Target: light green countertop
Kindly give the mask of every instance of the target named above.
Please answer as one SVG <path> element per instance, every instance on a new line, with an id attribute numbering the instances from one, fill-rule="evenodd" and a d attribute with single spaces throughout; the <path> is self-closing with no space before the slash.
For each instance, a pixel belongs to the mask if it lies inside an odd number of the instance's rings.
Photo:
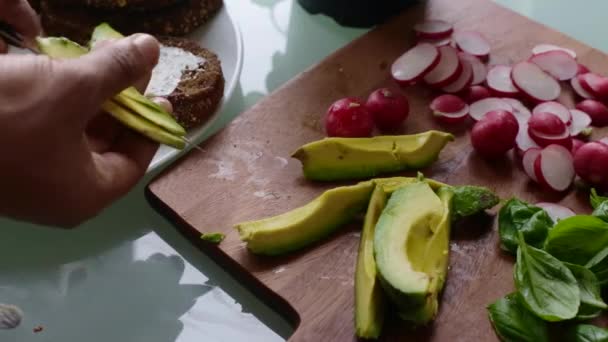
<path id="1" fill-rule="evenodd" d="M 16 330 L 0 330 L 0 342 L 143 341 L 150 342 L 231 341 L 281 341 L 289 336 L 293 328 L 179 234 L 171 224 L 149 207 L 143 195 L 144 186 L 151 180 L 150 175 L 126 197 L 109 208 L 98 217 L 72 231 L 64 231 L 0 219 L 0 302 L 16 304 L 25 311 L 25 319 Z M 228 11 L 239 23 L 243 34 L 245 55 L 239 87 L 223 111 L 220 125 L 224 124 L 294 76 L 366 31 L 339 27 L 330 18 L 309 15 L 292 0 L 225 0 Z M 604 38 L 608 2 L 600 0 L 587 0 L 584 7 L 575 0 L 500 0 L 499 2 L 604 51 L 608 51 L 608 39 Z M 35 326 L 44 327 L 41 332 L 33 333 Z"/>

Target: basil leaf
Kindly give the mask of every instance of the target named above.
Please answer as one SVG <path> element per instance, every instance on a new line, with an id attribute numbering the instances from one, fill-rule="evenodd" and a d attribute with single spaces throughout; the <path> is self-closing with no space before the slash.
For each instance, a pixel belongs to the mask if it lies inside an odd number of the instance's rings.
<path id="1" fill-rule="evenodd" d="M 517 253 L 517 261 L 515 267 L 515 284 L 524 305 L 533 313 L 544 320 L 552 322 L 570 319 L 576 317 L 580 304 L 580 292 L 577 282 L 572 273 L 563 263 L 545 251 L 532 247 L 525 243 L 522 231 L 518 233 L 520 244 Z"/>
<path id="2" fill-rule="evenodd" d="M 569 263 L 564 263 L 571 271 L 577 281 L 580 292 L 580 302 L 581 302 L 578 313 L 576 318 L 582 320 L 594 318 L 600 315 L 603 310 L 608 308 L 608 306 L 601 297 L 600 288 L 597 278 L 590 270 L 582 266 Z"/>
<path id="3" fill-rule="evenodd" d="M 601 203 L 593 210 L 592 216 L 598 217 L 599 218 L 604 221 L 608 222 L 608 201 L 605 201 Z"/>
<path id="4" fill-rule="evenodd" d="M 608 285 L 608 246 L 602 250 L 587 263 L 585 267 L 589 269 L 594 273 L 598 280 L 600 287 Z"/>
<path id="5" fill-rule="evenodd" d="M 595 188 L 592 188 L 590 194 L 590 203 L 592 207 L 592 208 L 596 209 L 602 202 L 608 201 L 608 197 L 599 196 L 597 193 Z"/>
<path id="6" fill-rule="evenodd" d="M 224 239 L 225 237 L 225 235 L 221 233 L 206 233 L 201 235 L 201 239 L 208 242 L 212 243 L 217 244 L 221 243 Z"/>
<path id="7" fill-rule="evenodd" d="M 608 245 L 608 223 L 603 221 L 597 217 L 584 215 L 579 215 L 561 220 L 549 232 L 545 245 L 545 250 L 560 260 L 580 265 L 584 265 L 588 262 Z"/>
<path id="8" fill-rule="evenodd" d="M 520 231 L 524 234 L 525 241 L 532 246 L 540 248 L 543 244 L 550 228 L 553 226 L 553 222 L 546 212 L 541 208 L 529 204 L 520 200 L 513 198 L 504 205 L 499 212 L 498 223 L 499 221 L 499 232 L 502 249 L 515 254 L 517 250 L 518 242 L 517 232 Z"/>
<path id="9" fill-rule="evenodd" d="M 593 325 L 583 324 L 578 324 L 580 325 L 572 326 L 567 332 L 565 341 L 572 342 L 608 342 L 608 330 Z"/>
<path id="10" fill-rule="evenodd" d="M 517 293 L 512 293 L 490 305 L 487 308 L 490 320 L 497 334 L 503 342 L 540 342 L 549 341 L 548 331 L 546 322 L 537 317 L 521 304 Z"/>
<path id="11" fill-rule="evenodd" d="M 485 210 L 493 207 L 499 203 L 500 199 L 490 190 L 484 187 L 474 186 L 456 186 L 452 188 L 454 195 L 452 202 L 452 220 L 454 221 L 465 217 L 474 215 Z"/>

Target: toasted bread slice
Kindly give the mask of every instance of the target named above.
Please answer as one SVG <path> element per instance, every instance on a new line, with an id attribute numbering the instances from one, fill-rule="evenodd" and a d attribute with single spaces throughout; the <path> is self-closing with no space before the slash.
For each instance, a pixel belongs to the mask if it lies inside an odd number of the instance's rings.
<path id="1" fill-rule="evenodd" d="M 140 11 L 151 10 L 155 10 L 168 7 L 178 3 L 182 0 L 47 0 L 54 6 L 83 7 L 90 7 L 94 9 L 107 10 L 120 10 L 124 9 Z"/>
<path id="2" fill-rule="evenodd" d="M 152 79 L 147 91 L 147 95 L 161 96 L 166 97 L 173 106 L 173 113 L 179 123 L 187 129 L 198 126 L 206 121 L 216 110 L 223 96 L 224 88 L 224 80 L 220 61 L 214 53 L 202 47 L 196 42 L 186 38 L 168 37 L 158 37 L 162 45 L 159 63 L 153 72 Z"/>
<path id="3" fill-rule="evenodd" d="M 48 0 L 41 0 L 41 18 L 44 29 L 47 34 L 53 36 L 64 36 L 83 44 L 88 41 L 95 26 L 102 22 L 106 22 L 125 35 L 142 32 L 158 35 L 180 36 L 185 35 L 207 22 L 222 6 L 222 0 L 183 0 L 173 6 L 154 11 L 146 11 L 136 12 L 124 10 L 116 11 L 103 11 L 82 7 L 66 7 L 53 4 Z"/>

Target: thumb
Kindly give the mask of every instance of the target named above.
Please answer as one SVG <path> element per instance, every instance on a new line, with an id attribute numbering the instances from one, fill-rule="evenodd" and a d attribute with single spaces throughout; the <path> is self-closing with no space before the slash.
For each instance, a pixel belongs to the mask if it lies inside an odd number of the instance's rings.
<path id="1" fill-rule="evenodd" d="M 123 90 L 133 85 L 139 80 L 147 76 L 158 62 L 159 54 L 159 42 L 153 37 L 146 34 L 136 34 L 123 39 L 114 41 L 94 50 L 78 59 L 72 65 L 78 70 L 88 70 L 87 74 L 93 93 L 89 95 L 93 101 L 100 103 L 114 96 Z"/>

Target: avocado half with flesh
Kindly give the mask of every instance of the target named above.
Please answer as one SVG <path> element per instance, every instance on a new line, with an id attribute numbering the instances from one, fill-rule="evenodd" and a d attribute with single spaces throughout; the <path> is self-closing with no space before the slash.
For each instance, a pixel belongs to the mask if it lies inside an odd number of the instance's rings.
<path id="1" fill-rule="evenodd" d="M 102 105 L 103 109 L 129 128 L 135 130 L 153 140 L 183 150 L 186 142 L 184 138 L 186 131 L 170 114 L 160 106 L 144 96 L 133 87 L 129 87 L 112 99 L 108 100 Z M 89 52 L 88 49 L 66 38 L 60 37 L 51 37 L 45 38 L 39 37 L 35 40 L 40 51 L 52 58 L 62 58 L 67 59 L 79 57 Z M 94 31 L 94 36 L 97 40 L 123 37 L 106 24 L 102 24 Z"/>
<path id="2" fill-rule="evenodd" d="M 327 181 L 368 178 L 384 173 L 423 168 L 434 162 L 445 145 L 454 139 L 452 134 L 432 130 L 423 133 L 397 136 L 378 136 L 370 138 L 327 138 L 302 146 L 291 156 L 301 161 L 305 177 L 312 180 Z"/>
<path id="3" fill-rule="evenodd" d="M 434 318 L 438 309 L 438 297 L 444 285 L 447 272 L 449 247 L 450 221 L 450 205 L 453 193 L 448 187 L 440 188 L 436 194 L 426 182 L 419 181 L 399 188 L 393 193 L 377 223 L 374 239 L 375 259 L 381 284 L 385 292 L 396 306 L 402 319 L 418 324 L 425 324 Z"/>
<path id="4" fill-rule="evenodd" d="M 381 332 L 384 318 L 384 296 L 381 286 L 377 277 L 377 271 L 374 256 L 374 236 L 376 224 L 383 210 L 386 205 L 388 196 L 381 186 L 376 186 L 369 203 L 364 222 L 363 230 L 361 234 L 355 273 L 355 319 L 356 335 L 361 338 L 378 338 Z"/>
<path id="5" fill-rule="evenodd" d="M 339 187 L 327 191 L 312 201 L 301 207 L 280 215 L 260 220 L 241 223 L 234 227 L 238 229 L 241 240 L 247 242 L 248 249 L 255 254 L 278 255 L 300 249 L 329 235 L 342 225 L 348 222 L 356 215 L 364 210 L 370 199 L 374 186 L 372 181 L 358 183 L 358 185 Z"/>

